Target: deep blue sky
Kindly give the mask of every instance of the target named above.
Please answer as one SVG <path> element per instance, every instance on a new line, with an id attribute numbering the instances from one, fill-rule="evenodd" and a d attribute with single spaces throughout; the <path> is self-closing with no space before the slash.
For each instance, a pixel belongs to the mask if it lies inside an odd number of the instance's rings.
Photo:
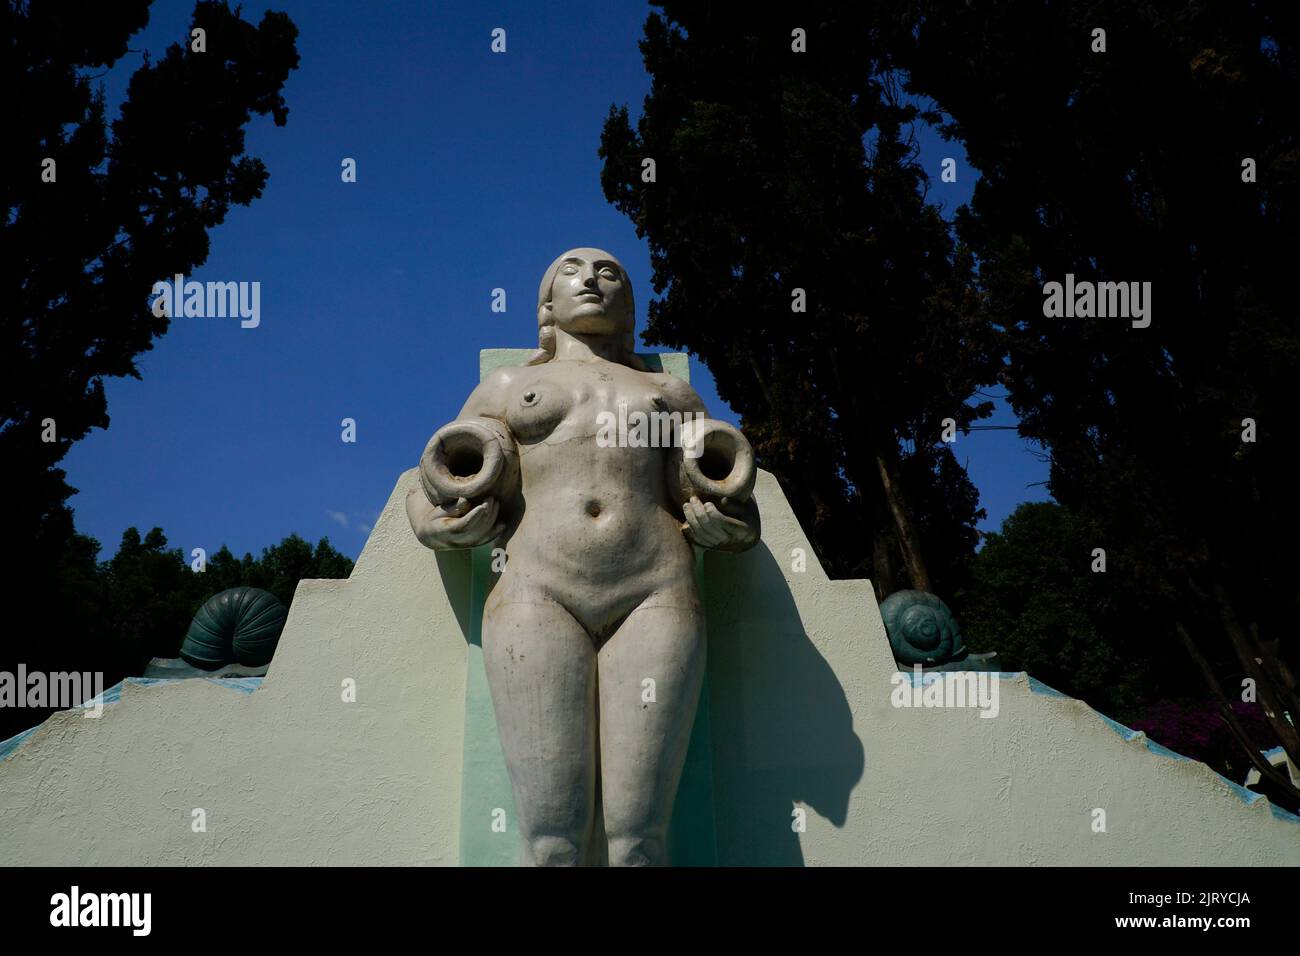
<path id="1" fill-rule="evenodd" d="M 535 286 L 552 258 L 568 247 L 595 244 L 621 257 L 637 289 L 639 330 L 651 295 L 647 247 L 600 193 L 597 145 L 609 104 L 627 104 L 636 116 L 650 85 L 636 45 L 649 7 L 640 0 L 455 4 L 412 0 L 281 0 L 244 3 L 244 18 L 256 23 L 267 7 L 287 11 L 300 29 L 301 64 L 286 83 L 287 127 L 259 117 L 250 125 L 247 146 L 271 171 L 267 190 L 250 208 L 236 207 L 212 235 L 211 257 L 193 279 L 261 282 L 261 326 L 243 330 L 235 319 L 179 318 L 139 363 L 143 380 L 113 379 L 106 384 L 112 426 L 76 444 L 66 459 L 78 529 L 99 539 L 111 556 L 126 526 L 162 527 L 173 547 L 257 552 L 294 531 L 313 541 L 325 535 L 342 551 L 355 557 L 400 472 L 414 465 L 431 431 L 454 416 L 476 381 L 479 348 L 535 346 Z M 1019 501 L 1044 498 L 1045 468 L 1013 431 L 959 435 L 957 448 L 990 514 L 982 528 L 994 530 Z M 923 131 L 922 159 L 933 177 L 930 196 L 950 210 L 969 197 L 973 174 L 956 148 Z M 193 0 L 156 0 L 149 25 L 130 45 L 156 54 L 186 36 Z M 714 415 L 736 421 L 717 397 L 709 371 L 693 359 L 692 381 Z M 133 53 L 103 81 L 112 109 L 141 55 Z M 939 160 L 951 154 L 962 161 L 957 185 L 939 183 Z M 498 26 L 507 30 L 507 53 L 490 52 L 490 32 Z M 357 159 L 358 182 L 340 182 L 342 158 Z M 491 289 L 507 290 L 508 312 L 490 311 Z M 357 420 L 357 443 L 342 443 L 340 421 Z M 1015 422 L 1002 407 L 993 423 Z"/>

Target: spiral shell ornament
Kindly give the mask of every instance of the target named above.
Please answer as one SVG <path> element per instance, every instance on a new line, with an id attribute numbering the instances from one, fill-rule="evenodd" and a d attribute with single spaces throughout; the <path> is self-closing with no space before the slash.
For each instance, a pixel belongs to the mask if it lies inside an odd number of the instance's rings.
<path id="1" fill-rule="evenodd" d="M 966 654 L 956 620 L 950 610 L 943 601 L 931 593 L 915 590 L 901 590 L 890 595 L 879 605 L 895 660 L 901 664 L 938 665 L 957 659 Z"/>
<path id="2" fill-rule="evenodd" d="M 268 591 L 250 587 L 237 587 L 220 592 L 207 600 L 195 615 L 180 650 L 180 657 L 194 667 L 210 671 L 235 663 L 250 667 L 260 667 L 270 663 L 289 612 L 283 603 Z"/>

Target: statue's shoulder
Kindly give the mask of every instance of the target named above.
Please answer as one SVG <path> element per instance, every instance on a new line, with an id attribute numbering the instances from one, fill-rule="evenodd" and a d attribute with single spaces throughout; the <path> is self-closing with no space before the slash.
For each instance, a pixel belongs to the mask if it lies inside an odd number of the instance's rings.
<path id="1" fill-rule="evenodd" d="M 481 415 L 494 418 L 502 418 L 512 396 L 536 376 L 536 368 L 515 366 L 497 368 L 484 377 L 474 389 L 462 410 L 461 418 L 470 415 Z"/>
<path id="2" fill-rule="evenodd" d="M 646 373 L 660 390 L 668 402 L 671 409 L 677 411 L 703 411 L 704 407 L 702 401 L 692 386 L 686 380 L 667 372 L 650 372 Z"/>
<path id="3" fill-rule="evenodd" d="M 482 379 L 477 389 L 486 394 L 507 394 L 523 385 L 533 382 L 537 379 L 539 366 L 503 366 L 492 371 Z"/>

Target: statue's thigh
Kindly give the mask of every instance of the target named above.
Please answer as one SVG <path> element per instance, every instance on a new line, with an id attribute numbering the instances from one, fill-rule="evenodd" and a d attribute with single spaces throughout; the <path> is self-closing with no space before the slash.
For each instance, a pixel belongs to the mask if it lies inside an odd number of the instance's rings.
<path id="1" fill-rule="evenodd" d="M 633 612 L 600 651 L 599 660 L 600 749 L 604 825 L 613 850 L 615 839 L 662 841 L 666 832 L 696 712 L 705 666 L 705 620 L 693 595 L 682 594 L 680 601 L 656 597 Z"/>
<path id="2" fill-rule="evenodd" d="M 485 616 L 482 630 L 485 668 L 506 761 L 515 792 L 521 832 L 525 839 L 541 836 L 566 838 L 581 846 L 587 838 L 593 814 L 596 766 L 596 660 L 591 638 L 563 607 L 541 596 L 522 595 L 516 600 L 494 601 Z"/>

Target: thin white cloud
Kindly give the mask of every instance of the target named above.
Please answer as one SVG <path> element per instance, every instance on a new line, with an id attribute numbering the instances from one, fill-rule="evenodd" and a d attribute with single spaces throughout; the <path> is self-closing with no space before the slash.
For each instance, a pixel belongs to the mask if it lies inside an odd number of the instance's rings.
<path id="1" fill-rule="evenodd" d="M 363 513 L 350 513 L 325 509 L 328 517 L 343 528 L 369 535 L 379 518 L 379 512 L 374 512 L 369 516 Z"/>

